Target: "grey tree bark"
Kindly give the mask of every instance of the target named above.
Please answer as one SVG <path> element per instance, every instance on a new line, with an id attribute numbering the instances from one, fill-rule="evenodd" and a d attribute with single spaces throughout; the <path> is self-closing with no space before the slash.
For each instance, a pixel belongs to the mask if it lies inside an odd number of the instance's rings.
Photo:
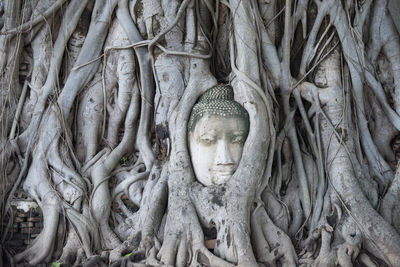
<path id="1" fill-rule="evenodd" d="M 400 266 L 399 208 L 400 172 L 395 149 L 400 128 L 400 36 L 393 10 L 400 7 L 394 1 L 384 0 L 281 0 L 159 0 L 32 0 L 1 0 L 0 5 L 0 93 L 1 107 L 0 159 L 1 265 L 33 265 L 56 262 L 74 266 L 147 266 Z M 226 183 L 206 187 L 195 179 L 187 145 L 187 126 L 192 107 L 205 91 L 218 83 L 228 83 L 233 86 L 236 100 L 248 111 L 250 128 L 238 169 Z M 43 213 L 43 228 L 40 234 L 24 252 L 14 255 L 7 246 L 14 215 L 10 203 L 22 189 L 27 198 L 36 201 Z"/>

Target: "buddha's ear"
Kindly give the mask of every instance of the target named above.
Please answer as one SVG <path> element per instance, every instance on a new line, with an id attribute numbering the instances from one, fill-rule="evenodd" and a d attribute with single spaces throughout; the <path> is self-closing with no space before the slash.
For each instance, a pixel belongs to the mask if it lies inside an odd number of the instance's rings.
<path id="1" fill-rule="evenodd" d="M 191 131 L 187 130 L 186 139 L 187 148 L 189 149 L 190 141 L 191 138 L 193 138 L 193 131 Z"/>

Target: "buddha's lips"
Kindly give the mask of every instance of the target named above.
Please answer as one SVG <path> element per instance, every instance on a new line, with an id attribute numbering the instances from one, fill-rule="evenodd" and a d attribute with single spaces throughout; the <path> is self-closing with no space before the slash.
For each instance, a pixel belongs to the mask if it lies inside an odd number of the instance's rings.
<path id="1" fill-rule="evenodd" d="M 233 175 L 234 171 L 235 173 L 235 169 L 232 165 L 232 167 L 227 167 L 215 169 L 214 169 L 211 171 L 219 176 L 229 176 Z"/>

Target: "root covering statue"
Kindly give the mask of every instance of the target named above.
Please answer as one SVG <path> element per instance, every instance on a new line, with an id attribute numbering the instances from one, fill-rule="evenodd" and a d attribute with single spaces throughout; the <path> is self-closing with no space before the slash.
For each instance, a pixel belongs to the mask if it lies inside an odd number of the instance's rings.
<path id="1" fill-rule="evenodd" d="M 297 266 L 400 266 L 400 167 L 398 155 L 391 146 L 400 140 L 400 56 L 399 19 L 400 1 L 392 0 L 267 0 L 95 0 L 0 0 L 0 265 L 36 266 L 43 263 L 91 266 L 109 264 L 116 266 L 214 266 L 222 267 Z M 22 219 L 13 210 L 12 204 L 21 197 L 37 203 L 43 214 L 43 226 L 38 235 L 28 227 L 13 227 Z M 30 245 L 23 250 L 11 248 L 8 242 L 18 236 L 14 231 L 29 231 Z M 28 219 L 20 225 L 33 225 Z"/>

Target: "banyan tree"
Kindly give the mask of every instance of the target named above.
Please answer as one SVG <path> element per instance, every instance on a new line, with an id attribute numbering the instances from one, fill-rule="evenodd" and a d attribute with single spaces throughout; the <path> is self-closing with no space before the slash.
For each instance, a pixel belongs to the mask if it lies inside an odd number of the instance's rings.
<path id="1" fill-rule="evenodd" d="M 396 155 L 400 126 L 400 4 L 395 0 L 33 0 L 0 0 L 0 95 L 1 107 L 0 158 L 1 266 L 51 264 L 70 266 L 354 266 L 400 266 L 400 171 Z M 10 204 L 18 195 L 36 201 L 43 215 L 43 230 L 23 252 L 15 254 L 7 246 L 15 213 Z"/>

